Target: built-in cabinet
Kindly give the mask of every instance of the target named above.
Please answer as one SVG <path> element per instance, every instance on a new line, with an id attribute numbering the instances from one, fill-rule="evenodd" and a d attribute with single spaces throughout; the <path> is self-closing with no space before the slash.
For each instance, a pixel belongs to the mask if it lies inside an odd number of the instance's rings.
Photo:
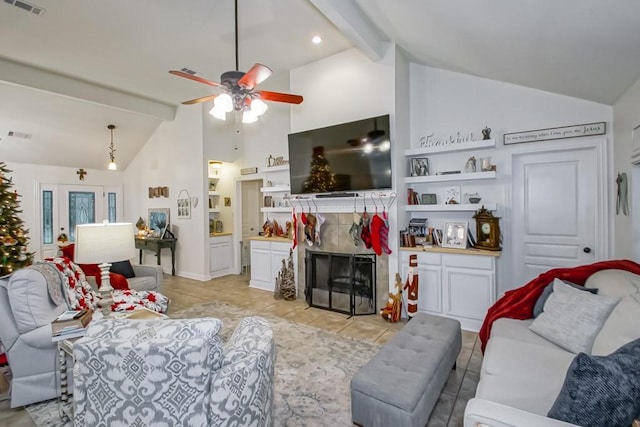
<path id="1" fill-rule="evenodd" d="M 251 270 L 250 287 L 261 289 L 269 291 L 273 291 L 275 286 L 275 280 L 282 267 L 282 260 L 284 259 L 286 263 L 290 255 L 291 241 L 283 238 L 276 238 L 256 237 L 251 239 L 251 246 L 250 250 L 251 262 Z M 293 258 L 296 281 L 297 283 L 297 256 L 294 250 Z"/>
<path id="2" fill-rule="evenodd" d="M 233 252 L 232 248 L 231 233 L 211 236 L 209 240 L 210 255 L 210 272 L 211 278 L 215 278 L 233 273 L 233 260 L 232 256 Z"/>
<path id="3" fill-rule="evenodd" d="M 409 257 L 412 253 L 417 255 L 419 284 L 419 298 L 418 307 L 419 311 L 440 315 L 460 320 L 463 329 L 474 331 L 479 331 L 487 311 L 496 299 L 496 258 L 500 252 L 473 250 L 458 250 L 443 248 L 433 248 L 427 251 L 402 248 L 401 253 L 402 277 L 407 277 L 409 266 Z"/>

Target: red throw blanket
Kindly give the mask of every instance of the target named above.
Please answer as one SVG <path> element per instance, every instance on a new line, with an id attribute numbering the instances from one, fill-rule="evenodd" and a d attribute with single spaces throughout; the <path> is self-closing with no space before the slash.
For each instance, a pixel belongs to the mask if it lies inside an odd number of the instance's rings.
<path id="1" fill-rule="evenodd" d="M 624 270 L 640 275 L 640 265 L 630 260 L 612 260 L 599 262 L 592 264 L 569 268 L 556 268 L 541 274 L 522 287 L 508 291 L 495 303 L 489 309 L 479 333 L 479 337 L 481 341 L 481 347 L 483 354 L 490 335 L 492 324 L 495 320 L 504 317 L 522 320 L 532 318 L 534 305 L 546 286 L 556 278 L 569 281 L 579 285 L 584 285 L 588 277 L 594 273 L 606 269 L 617 269 Z"/>

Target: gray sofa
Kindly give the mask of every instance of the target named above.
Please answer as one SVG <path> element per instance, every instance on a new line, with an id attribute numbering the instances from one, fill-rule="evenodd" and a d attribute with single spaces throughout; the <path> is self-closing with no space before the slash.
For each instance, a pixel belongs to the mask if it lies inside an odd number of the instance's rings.
<path id="1" fill-rule="evenodd" d="M 20 269 L 10 276 L 0 279 L 0 338 L 5 348 L 12 373 L 11 408 L 54 398 L 60 394 L 59 381 L 57 344 L 51 341 L 51 321 L 69 308 L 63 299 L 57 299 L 49 293 L 48 281 L 62 280 L 54 266 L 51 270 L 39 271 L 33 268 Z M 131 289 L 162 291 L 162 270 L 160 266 L 133 265 L 136 277 L 128 280 Z M 62 282 L 56 282 L 59 288 Z M 44 263 L 40 265 L 51 265 Z"/>

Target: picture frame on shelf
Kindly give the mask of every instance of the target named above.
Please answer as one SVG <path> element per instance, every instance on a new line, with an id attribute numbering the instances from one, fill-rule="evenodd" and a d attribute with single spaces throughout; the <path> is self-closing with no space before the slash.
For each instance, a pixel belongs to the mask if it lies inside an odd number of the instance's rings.
<path id="1" fill-rule="evenodd" d="M 428 158 L 411 158 L 411 176 L 429 176 L 429 167 Z"/>
<path id="2" fill-rule="evenodd" d="M 468 222 L 462 221 L 449 221 L 444 224 L 442 247 L 462 249 L 466 249 L 468 236 Z"/>
<path id="3" fill-rule="evenodd" d="M 162 237 L 167 227 L 170 222 L 170 208 L 149 208 L 148 213 L 148 226 L 150 230 L 152 230 L 154 237 Z"/>
<path id="4" fill-rule="evenodd" d="M 426 193 L 421 195 L 421 204 L 426 205 L 436 205 L 437 203 L 437 195 L 433 193 Z"/>
<path id="5" fill-rule="evenodd" d="M 273 202 L 272 196 L 264 196 L 264 207 L 272 207 L 272 200 Z"/>

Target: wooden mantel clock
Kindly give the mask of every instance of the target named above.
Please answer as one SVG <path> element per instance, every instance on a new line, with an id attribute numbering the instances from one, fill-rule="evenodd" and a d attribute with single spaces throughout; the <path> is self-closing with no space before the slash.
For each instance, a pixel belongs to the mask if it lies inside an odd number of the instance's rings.
<path id="1" fill-rule="evenodd" d="M 501 251 L 500 242 L 500 238 L 499 217 L 495 217 L 483 206 L 473 217 L 476 221 L 476 244 L 473 246 L 478 249 L 482 249 L 494 251 Z"/>

